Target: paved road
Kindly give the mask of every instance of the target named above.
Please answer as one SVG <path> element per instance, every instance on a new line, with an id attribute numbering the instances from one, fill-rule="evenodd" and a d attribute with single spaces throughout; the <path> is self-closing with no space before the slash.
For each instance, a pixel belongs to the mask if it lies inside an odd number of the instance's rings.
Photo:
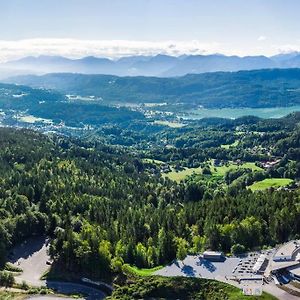
<path id="1" fill-rule="evenodd" d="M 21 274 L 15 277 L 16 281 L 20 284 L 23 280 L 30 285 L 38 287 L 42 286 L 46 286 L 57 291 L 59 293 L 65 294 L 76 293 L 87 295 L 84 299 L 93 300 L 100 300 L 105 298 L 105 294 L 100 290 L 87 286 L 81 284 L 65 282 L 45 281 L 40 279 L 43 274 L 47 271 L 49 267 L 46 263 L 50 258 L 47 252 L 48 248 L 48 240 L 44 237 L 35 238 L 29 239 L 25 242 L 16 246 L 13 250 L 13 254 L 9 262 L 23 270 Z M 33 296 L 28 299 L 43 300 L 52 300 L 57 299 L 64 300 L 73 298 L 63 298 L 56 296 L 50 296 Z"/>
<path id="2" fill-rule="evenodd" d="M 48 246 L 47 245 L 47 239 L 44 237 L 40 237 L 36 238 L 29 239 L 25 242 L 16 246 L 13 250 L 13 254 L 10 260 L 15 266 L 20 267 L 23 271 L 20 275 L 16 276 L 16 282 L 20 283 L 25 280 L 29 285 L 36 286 L 40 286 L 45 285 L 45 282 L 40 280 L 40 277 L 46 272 L 49 267 L 45 262 L 50 259 L 49 255 L 47 253 Z"/>
<path id="3" fill-rule="evenodd" d="M 233 275 L 232 270 L 239 264 L 239 259 L 235 258 L 227 258 L 225 262 L 211 262 L 202 259 L 197 256 L 187 256 L 183 262 L 175 262 L 167 266 L 160 270 L 155 273 L 156 275 L 169 276 L 175 276 L 196 277 L 214 279 L 225 282 L 229 284 L 234 285 L 239 288 L 242 288 L 238 283 L 231 280 L 225 280 Z M 294 296 L 277 287 L 274 282 L 270 282 L 272 283 L 263 286 L 263 290 L 268 293 L 273 295 L 280 300 L 299 300 L 299 297 Z"/>
<path id="4" fill-rule="evenodd" d="M 82 298 L 78 298 L 76 299 L 83 300 L 101 300 L 105 298 L 106 296 L 104 293 L 97 289 L 80 284 L 65 282 L 57 282 L 51 281 L 46 283 L 47 287 L 51 288 L 58 292 L 58 293 L 65 294 L 77 293 L 87 295 Z M 75 298 L 64 297 L 61 297 L 53 295 L 41 295 L 37 296 L 31 296 L 27 299 L 38 300 L 70 300 Z"/>
<path id="5" fill-rule="evenodd" d="M 299 300 L 299 297 L 295 296 L 292 295 L 277 287 L 274 282 L 270 282 L 272 283 L 263 286 L 263 290 L 268 293 L 271 294 L 276 297 L 280 300 Z"/>
<path id="6" fill-rule="evenodd" d="M 25 299 L 40 300 L 74 300 L 74 298 L 70 298 L 62 297 L 48 295 L 46 296 L 31 296 L 28 298 Z M 83 298 L 75 298 L 78 300 L 83 300 Z"/>
<path id="7" fill-rule="evenodd" d="M 66 294 L 74 293 L 78 293 L 87 295 L 89 296 L 84 297 L 84 299 L 91 300 L 101 300 L 105 298 L 107 296 L 103 292 L 99 290 L 85 285 L 73 283 L 66 282 L 62 282 L 48 281 L 46 284 L 46 286 L 52 289 L 53 289 L 59 293 Z"/>

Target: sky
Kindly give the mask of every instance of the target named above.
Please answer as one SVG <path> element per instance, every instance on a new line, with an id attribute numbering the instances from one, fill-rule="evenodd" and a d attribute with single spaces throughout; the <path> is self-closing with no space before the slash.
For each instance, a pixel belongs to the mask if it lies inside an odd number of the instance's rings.
<path id="1" fill-rule="evenodd" d="M 0 60 L 2 61 L 29 55 L 63 55 L 69 57 L 79 57 L 91 55 L 111 58 L 132 55 L 154 55 L 160 53 L 172 55 L 191 54 L 204 54 L 221 53 L 229 55 L 272 55 L 283 52 L 300 51 L 300 0 L 294 0 L 116 0 L 0 0 Z"/>

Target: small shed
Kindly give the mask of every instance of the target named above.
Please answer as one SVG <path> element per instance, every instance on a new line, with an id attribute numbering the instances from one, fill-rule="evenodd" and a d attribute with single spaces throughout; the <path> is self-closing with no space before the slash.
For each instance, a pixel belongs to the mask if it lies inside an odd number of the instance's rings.
<path id="1" fill-rule="evenodd" d="M 203 253 L 203 258 L 211 261 L 224 261 L 225 258 L 223 253 L 222 252 L 212 251 L 206 251 L 204 252 Z"/>

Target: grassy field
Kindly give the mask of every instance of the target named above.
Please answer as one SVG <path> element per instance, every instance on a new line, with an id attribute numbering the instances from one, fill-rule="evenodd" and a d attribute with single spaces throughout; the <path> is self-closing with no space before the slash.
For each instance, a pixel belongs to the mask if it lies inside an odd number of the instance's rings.
<path id="1" fill-rule="evenodd" d="M 229 164 L 228 165 L 218 166 L 217 167 L 211 166 L 211 169 L 212 175 L 217 176 L 225 176 L 226 172 L 227 172 L 230 170 L 241 168 L 248 168 L 252 170 L 253 171 L 258 171 L 262 170 L 261 168 L 255 165 L 255 163 L 250 162 L 244 163 L 240 165 L 234 164 L 233 162 L 229 162 Z"/>
<path id="2" fill-rule="evenodd" d="M 149 158 L 145 158 L 141 160 L 143 160 L 143 162 L 148 163 L 154 163 L 158 165 L 164 164 L 164 162 L 159 160 Z"/>
<path id="3" fill-rule="evenodd" d="M 277 188 L 286 186 L 292 182 L 294 180 L 283 178 L 270 178 L 257 182 L 256 182 L 250 186 L 248 188 L 252 190 L 253 191 L 262 190 L 270 188 L 270 187 Z"/>
<path id="4" fill-rule="evenodd" d="M 159 266 L 152 268 L 148 269 L 144 268 L 141 268 L 141 269 L 135 266 L 132 266 L 128 264 L 126 264 L 124 268 L 125 268 L 125 272 L 128 272 L 133 275 L 140 276 L 149 276 L 153 275 L 153 273 L 163 268 L 163 266 Z"/>
<path id="5" fill-rule="evenodd" d="M 252 170 L 253 171 L 259 171 L 263 169 L 255 165 L 255 163 L 251 162 L 244 163 L 240 165 L 235 164 L 232 162 L 228 162 L 228 165 L 218 166 L 213 166 L 213 159 L 210 163 L 210 168 L 212 175 L 212 176 L 223 177 L 225 176 L 226 172 L 233 169 L 244 168 L 248 168 Z M 163 177 L 167 177 L 172 180 L 178 182 L 182 181 L 183 180 L 188 176 L 190 176 L 194 174 L 202 174 L 202 169 L 203 168 L 200 167 L 196 168 L 184 168 L 184 170 L 180 171 L 177 172 L 176 170 L 172 169 L 172 171 L 163 175 Z"/>
<path id="6" fill-rule="evenodd" d="M 172 180 L 178 182 L 182 181 L 183 180 L 188 176 L 192 175 L 193 174 L 201 174 L 202 172 L 202 171 L 201 167 L 197 168 L 184 168 L 184 170 L 176 172 L 173 168 L 171 172 L 164 174 L 163 173 L 163 177 L 167 177 Z"/>
<path id="7" fill-rule="evenodd" d="M 236 147 L 239 143 L 239 142 L 237 139 L 234 143 L 230 144 L 225 144 L 221 145 L 221 148 L 225 149 L 229 149 L 231 147 Z"/>

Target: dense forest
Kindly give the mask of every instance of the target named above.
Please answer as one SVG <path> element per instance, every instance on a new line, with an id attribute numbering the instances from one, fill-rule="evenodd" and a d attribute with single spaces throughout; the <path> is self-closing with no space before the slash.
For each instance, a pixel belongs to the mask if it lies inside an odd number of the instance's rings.
<path id="1" fill-rule="evenodd" d="M 33 115 L 38 118 L 46 119 L 54 124 L 58 124 L 63 123 L 67 126 L 82 127 L 89 125 L 99 126 L 105 124 L 118 124 L 126 127 L 132 121 L 144 120 L 144 115 L 139 112 L 130 110 L 123 107 L 104 106 L 100 101 L 68 101 L 66 96 L 56 91 L 39 88 L 34 89 L 26 86 L 22 86 L 0 83 L 0 95 L 1 99 L 0 106 L 0 116 L 6 116 L 5 124 L 10 125 L 18 125 L 21 115 Z"/>
<path id="2" fill-rule="evenodd" d="M 300 69 L 267 69 L 265 70 L 244 71 L 236 72 L 221 72 L 198 74 L 191 74 L 181 77 L 169 78 L 147 77 L 120 77 L 108 75 L 90 75 L 61 73 L 53 74 L 47 74 L 43 76 L 23 76 L 7 79 L 8 82 L 28 85 L 34 87 L 43 87 L 49 89 L 54 89 L 66 94 L 72 94 L 88 96 L 93 95 L 101 98 L 107 103 L 117 102 L 120 103 L 141 103 L 152 102 L 157 103 L 166 102 L 169 104 L 188 104 L 188 108 L 201 105 L 207 108 L 237 107 L 269 107 L 299 105 L 300 103 L 299 81 Z"/>
<path id="3" fill-rule="evenodd" d="M 207 248 L 236 254 L 244 251 L 276 244 L 299 236 L 300 229 L 299 190 L 293 187 L 276 191 L 272 189 L 254 192 L 246 188 L 249 182 L 269 177 L 299 178 L 299 115 L 290 115 L 288 120 L 276 121 L 248 120 L 226 121 L 220 120 L 212 125 L 206 124 L 208 140 L 216 142 L 205 146 L 200 133 L 197 137 L 192 129 L 178 129 L 177 136 L 171 137 L 177 147 L 161 150 L 157 148 L 140 151 L 138 142 L 135 148 L 108 144 L 105 136 L 100 138 L 100 133 L 80 139 L 64 137 L 51 134 L 46 135 L 23 129 L 0 128 L 0 216 L 0 257 L 3 264 L 10 248 L 15 244 L 31 236 L 47 234 L 52 237 L 50 253 L 56 264 L 70 271 L 78 271 L 99 279 L 112 272 L 119 272 L 125 262 L 141 267 L 152 267 L 170 262 L 175 258 L 182 259 L 188 253 L 197 253 Z M 224 177 L 206 174 L 191 176 L 180 182 L 173 181 L 160 173 L 156 164 L 143 158 L 147 155 L 177 164 L 190 164 L 188 157 L 192 152 L 194 163 L 207 165 L 209 160 L 217 158 L 220 151 L 221 159 L 233 159 L 237 152 L 245 154 L 258 143 L 263 144 L 273 155 L 282 156 L 279 164 L 266 171 L 254 171 L 246 168 L 227 171 Z M 221 148 L 219 143 L 234 142 L 226 133 L 232 126 L 244 133 L 238 147 Z M 263 135 L 256 133 L 268 127 L 268 133 Z M 255 155 L 252 160 L 258 163 L 260 155 Z M 185 144 L 194 139 L 199 139 L 194 144 Z M 172 134 L 165 131 L 156 134 Z M 219 130 L 223 135 L 212 133 Z"/>

